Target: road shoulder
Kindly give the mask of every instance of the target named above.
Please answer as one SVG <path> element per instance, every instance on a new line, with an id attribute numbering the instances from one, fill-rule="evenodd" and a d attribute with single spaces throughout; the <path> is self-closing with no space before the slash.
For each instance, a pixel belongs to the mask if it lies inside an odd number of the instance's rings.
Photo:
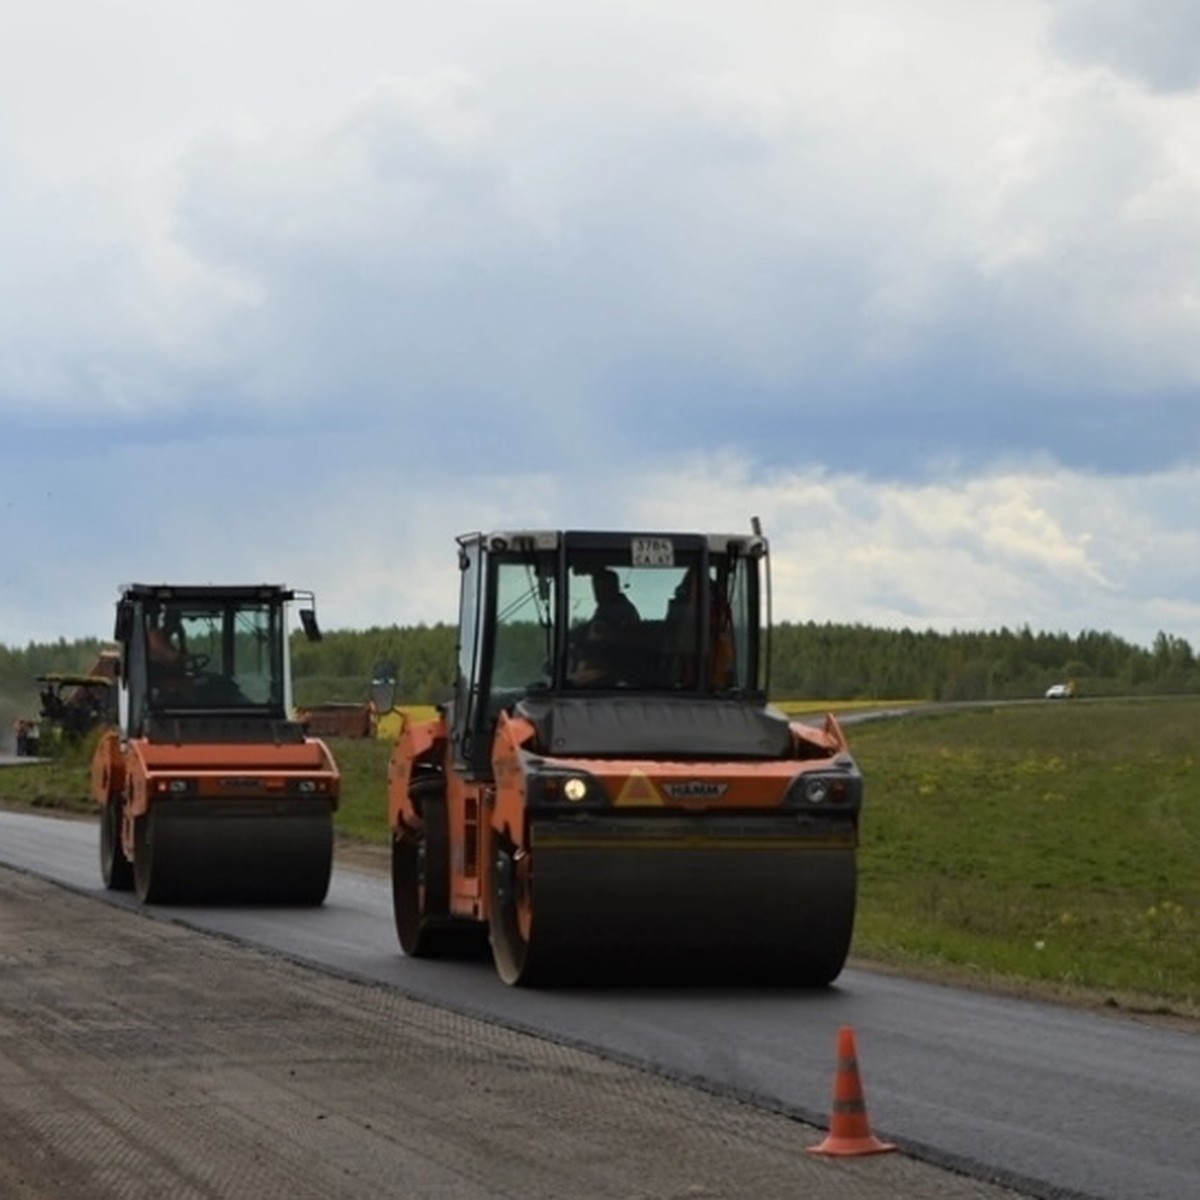
<path id="1" fill-rule="evenodd" d="M 311 971 L 279 957 L 90 899 L 20 872 L 0 870 L 0 1193 L 14 1200 L 96 1200 L 129 1195 L 339 1197 L 413 1195 L 461 1198 L 664 1197 L 944 1197 L 948 1200 L 1000 1200 L 1016 1193 L 896 1154 L 834 1160 L 805 1153 L 823 1134 L 789 1118 L 567 1047 L 407 999 L 393 991 Z"/>

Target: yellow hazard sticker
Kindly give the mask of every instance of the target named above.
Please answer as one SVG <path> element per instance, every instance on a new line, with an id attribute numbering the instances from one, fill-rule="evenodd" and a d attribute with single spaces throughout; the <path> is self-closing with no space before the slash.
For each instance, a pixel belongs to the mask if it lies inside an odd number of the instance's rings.
<path id="1" fill-rule="evenodd" d="M 653 805 L 662 806 L 664 802 L 660 793 L 648 777 L 643 772 L 633 771 L 615 799 L 615 806 L 640 806 Z"/>

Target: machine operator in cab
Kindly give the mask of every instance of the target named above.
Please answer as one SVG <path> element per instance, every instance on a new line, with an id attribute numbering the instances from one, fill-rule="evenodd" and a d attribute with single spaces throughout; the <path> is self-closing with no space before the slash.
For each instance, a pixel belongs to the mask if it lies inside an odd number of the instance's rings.
<path id="1" fill-rule="evenodd" d="M 576 663 L 569 677 L 572 684 L 602 686 L 620 682 L 631 664 L 631 657 L 636 651 L 631 637 L 642 621 L 637 608 L 621 589 L 619 577 L 616 571 L 604 567 L 592 574 L 592 585 L 596 607 L 591 618 L 572 634 Z"/>

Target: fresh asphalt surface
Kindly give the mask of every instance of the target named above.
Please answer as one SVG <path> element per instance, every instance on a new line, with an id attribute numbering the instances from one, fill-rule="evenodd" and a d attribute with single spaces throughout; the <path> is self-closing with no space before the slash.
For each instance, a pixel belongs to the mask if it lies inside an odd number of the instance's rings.
<path id="1" fill-rule="evenodd" d="M 326 906 L 313 910 L 156 908 L 147 913 L 276 951 L 300 962 L 393 987 L 407 995 L 710 1085 L 823 1124 L 828 1121 L 837 1028 L 852 1026 L 873 1132 L 912 1154 L 1042 1196 L 1195 1200 L 1200 1190 L 1200 1040 L 1195 1033 L 848 969 L 828 992 L 673 989 L 532 991 L 504 986 L 489 962 L 443 963 L 404 959 L 395 943 L 387 878 L 338 867 Z M 137 908 L 135 899 L 105 892 L 99 881 L 96 824 L 0 811 L 0 861 L 111 903 Z"/>

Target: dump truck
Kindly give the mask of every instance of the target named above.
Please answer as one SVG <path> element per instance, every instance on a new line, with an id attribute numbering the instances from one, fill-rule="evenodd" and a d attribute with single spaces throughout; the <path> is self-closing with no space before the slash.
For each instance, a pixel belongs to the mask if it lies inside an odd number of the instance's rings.
<path id="1" fill-rule="evenodd" d="M 90 788 L 100 808 L 100 866 L 106 888 L 134 892 L 143 903 L 221 902 L 320 905 L 327 894 L 333 859 L 333 814 L 338 804 L 340 777 L 335 760 L 323 741 L 310 737 L 293 717 L 289 647 L 289 603 L 308 602 L 298 613 L 307 637 L 320 639 L 313 594 L 276 585 L 194 586 L 133 584 L 120 589 L 113 635 L 120 648 L 116 725 L 103 732 L 91 760 Z"/>
<path id="2" fill-rule="evenodd" d="M 792 720 L 768 702 L 769 612 L 768 542 L 755 521 L 749 534 L 517 531 L 463 534 L 458 540 L 460 588 L 457 666 L 453 694 L 432 719 L 404 725 L 387 766 L 394 922 L 400 948 L 415 959 L 488 953 L 503 981 L 520 986 L 641 978 L 825 986 L 840 974 L 849 951 L 856 904 L 856 858 L 864 780 L 833 714 L 813 724 Z"/>

